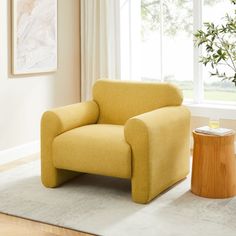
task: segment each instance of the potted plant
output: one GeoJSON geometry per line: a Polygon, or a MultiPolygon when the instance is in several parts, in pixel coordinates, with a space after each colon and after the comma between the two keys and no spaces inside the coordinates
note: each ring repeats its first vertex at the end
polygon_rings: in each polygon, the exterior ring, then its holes
{"type": "Polygon", "coordinates": [[[205,65],[205,66],[210,65],[211,67],[210,75],[219,77],[223,80],[228,80],[234,83],[236,87],[236,0],[230,0],[234,8],[235,8],[233,16],[231,16],[228,14],[223,18],[224,22],[220,25],[216,25],[212,22],[208,22],[204,23],[204,28],[197,31],[194,35],[195,45],[198,47],[203,45],[204,52],[199,61],[205,65]]]}

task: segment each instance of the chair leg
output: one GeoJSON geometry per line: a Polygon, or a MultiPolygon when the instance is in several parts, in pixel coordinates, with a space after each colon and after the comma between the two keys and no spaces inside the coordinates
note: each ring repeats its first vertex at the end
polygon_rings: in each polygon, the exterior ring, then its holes
{"type": "Polygon", "coordinates": [[[52,167],[46,166],[45,168],[41,167],[41,180],[44,186],[47,187],[53,188],[59,186],[65,182],[79,175],[81,173],[77,172],[70,171],[54,168],[56,167],[52,167]]]}
{"type": "Polygon", "coordinates": [[[134,176],[131,180],[131,184],[132,198],[133,201],[140,204],[145,204],[149,202],[149,187],[147,183],[143,181],[139,181],[141,180],[136,177],[135,179],[134,176]]]}

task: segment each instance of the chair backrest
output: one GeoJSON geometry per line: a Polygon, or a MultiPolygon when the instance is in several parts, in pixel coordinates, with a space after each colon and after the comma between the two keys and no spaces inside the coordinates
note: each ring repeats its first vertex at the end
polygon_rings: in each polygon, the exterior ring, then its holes
{"type": "Polygon", "coordinates": [[[99,105],[100,113],[98,123],[107,124],[116,124],[123,125],[130,118],[137,115],[157,109],[162,107],[169,106],[176,106],[181,105],[183,99],[181,91],[175,86],[171,84],[165,83],[132,82],[130,81],[106,80],[98,80],[93,87],[93,97],[94,101],[99,105]]]}

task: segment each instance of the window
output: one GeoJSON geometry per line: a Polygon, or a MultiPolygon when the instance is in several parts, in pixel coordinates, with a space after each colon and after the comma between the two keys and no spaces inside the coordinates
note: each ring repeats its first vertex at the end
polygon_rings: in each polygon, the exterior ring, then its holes
{"type": "MultiPolygon", "coordinates": [[[[232,102],[236,102],[236,89],[233,83],[232,83],[228,81],[220,81],[222,80],[216,77],[213,78],[209,76],[210,67],[204,67],[203,70],[204,92],[204,99],[207,101],[213,101],[232,102]]],[[[204,0],[203,5],[203,21],[205,22],[212,21],[210,22],[215,22],[216,24],[220,24],[222,20],[222,17],[224,17],[226,13],[233,14],[233,9],[232,4],[231,5],[229,0],[213,0],[215,1],[204,0]]]]}
{"type": "Polygon", "coordinates": [[[177,84],[182,88],[186,99],[187,98],[193,98],[193,93],[193,39],[192,35],[193,29],[193,11],[192,13],[193,5],[192,0],[186,0],[182,1],[170,0],[157,1],[151,0],[142,0],[141,3],[142,14],[141,45],[141,63],[142,65],[141,80],[154,80],[170,82],[177,84]]]}
{"type": "Polygon", "coordinates": [[[123,57],[125,64],[122,68],[129,67],[129,73],[125,77],[147,81],[163,81],[175,83],[182,88],[185,99],[193,102],[197,104],[204,103],[229,104],[235,107],[236,103],[236,89],[233,83],[227,81],[223,82],[218,79],[209,76],[208,68],[206,68],[199,63],[200,49],[194,47],[193,38],[193,33],[202,26],[202,22],[211,21],[218,23],[225,16],[226,12],[232,12],[233,10],[229,0],[134,0],[123,0],[122,7],[127,6],[126,12],[128,18],[121,17],[121,40],[126,37],[126,50],[121,53],[121,61],[123,57]],[[126,34],[129,33],[129,38],[126,34]]]}

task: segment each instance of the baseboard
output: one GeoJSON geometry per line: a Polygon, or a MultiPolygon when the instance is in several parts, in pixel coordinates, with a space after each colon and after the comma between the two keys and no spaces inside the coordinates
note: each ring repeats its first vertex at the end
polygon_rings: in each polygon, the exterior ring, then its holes
{"type": "Polygon", "coordinates": [[[12,148],[0,151],[0,164],[2,164],[18,159],[26,156],[29,155],[36,153],[38,153],[40,149],[40,143],[39,141],[36,141],[32,142],[12,148]]]}

